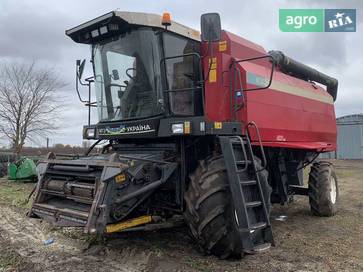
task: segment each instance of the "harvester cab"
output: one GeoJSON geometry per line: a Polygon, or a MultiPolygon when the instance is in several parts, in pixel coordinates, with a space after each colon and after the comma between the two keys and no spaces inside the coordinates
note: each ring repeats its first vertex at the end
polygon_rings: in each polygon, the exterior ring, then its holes
{"type": "Polygon", "coordinates": [[[42,218],[58,226],[79,226],[89,233],[100,233],[152,229],[179,224],[181,218],[189,227],[192,235],[205,251],[223,258],[264,250],[274,244],[269,216],[272,203],[288,203],[295,194],[309,195],[312,213],[327,216],[335,214],[337,207],[337,180],[331,163],[316,162],[312,165],[308,188],[303,186],[302,169],[313,162],[320,153],[336,149],[336,129],[334,105],[337,93],[337,80],[289,58],[279,51],[266,52],[261,46],[221,29],[220,17],[215,12],[201,16],[201,34],[195,30],[170,20],[170,14],[163,15],[114,11],[66,31],[66,35],[76,42],[91,45],[91,61],[94,75],[82,81],[85,62],[77,61],[77,90],[79,97],[89,109],[88,125],[83,128],[84,138],[96,141],[83,157],[60,161],[53,153],[38,164],[39,181],[29,216],[42,218]],[[98,107],[98,124],[90,124],[91,107],[98,107]],[[82,99],[78,85],[85,85],[89,87],[88,99],[82,99]],[[105,143],[100,154],[91,153],[92,149],[101,142],[105,143]],[[97,100],[91,101],[91,84],[97,100]],[[326,89],[314,83],[325,85],[326,89]]]}

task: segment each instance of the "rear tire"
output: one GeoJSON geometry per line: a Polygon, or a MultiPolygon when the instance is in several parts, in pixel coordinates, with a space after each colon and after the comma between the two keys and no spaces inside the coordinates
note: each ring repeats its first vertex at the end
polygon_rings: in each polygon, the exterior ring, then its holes
{"type": "Polygon", "coordinates": [[[336,214],[337,210],[337,206],[339,193],[338,188],[338,181],[332,164],[328,162],[315,162],[311,167],[309,175],[308,189],[309,195],[309,201],[312,213],[317,216],[332,216],[336,214]]]}
{"type": "MultiPolygon", "coordinates": [[[[236,222],[234,209],[229,188],[228,179],[223,156],[215,156],[201,162],[194,173],[190,177],[189,187],[185,194],[185,198],[186,208],[184,214],[185,221],[189,226],[192,235],[200,247],[208,254],[212,254],[222,259],[233,257],[241,257],[243,254],[243,247],[236,222]]],[[[259,177],[263,190],[267,208],[270,209],[270,199],[271,189],[267,181],[268,174],[266,170],[259,171],[259,177]]],[[[257,169],[261,169],[260,160],[255,158],[257,169]]]]}

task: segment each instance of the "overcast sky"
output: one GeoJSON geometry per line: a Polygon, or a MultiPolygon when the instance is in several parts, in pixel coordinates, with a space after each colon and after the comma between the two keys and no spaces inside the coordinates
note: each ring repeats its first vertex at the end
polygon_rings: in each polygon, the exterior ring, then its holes
{"type": "MultiPolygon", "coordinates": [[[[286,0],[282,1],[274,0],[205,0],[163,1],[151,0],[60,0],[0,0],[0,61],[30,62],[36,60],[40,66],[51,67],[57,70],[60,75],[68,84],[66,88],[60,91],[67,103],[67,107],[62,116],[62,129],[50,138],[51,144],[59,143],[80,144],[82,140],[82,127],[87,121],[87,111],[78,100],[75,90],[74,78],[75,60],[84,58],[89,59],[90,51],[87,45],[73,43],[64,33],[65,30],[115,9],[127,11],[138,11],[161,14],[165,11],[170,12],[174,20],[199,30],[199,21],[201,13],[210,12],[220,12],[223,28],[261,45],[267,50],[278,49],[295,59],[310,65],[321,71],[339,79],[339,88],[336,109],[337,116],[356,113],[363,113],[363,27],[362,23],[363,1],[359,0],[286,0]],[[283,33],[278,30],[278,8],[350,8],[357,9],[357,33],[283,33]]],[[[86,90],[82,91],[86,96],[86,90]]]]}

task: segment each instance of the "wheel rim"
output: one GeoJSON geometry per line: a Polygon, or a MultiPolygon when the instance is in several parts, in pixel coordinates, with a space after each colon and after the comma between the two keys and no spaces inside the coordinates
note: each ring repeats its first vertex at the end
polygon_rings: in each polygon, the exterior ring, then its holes
{"type": "Polygon", "coordinates": [[[336,203],[337,195],[337,191],[335,178],[332,176],[331,175],[330,182],[330,195],[331,201],[334,205],[336,203]]]}

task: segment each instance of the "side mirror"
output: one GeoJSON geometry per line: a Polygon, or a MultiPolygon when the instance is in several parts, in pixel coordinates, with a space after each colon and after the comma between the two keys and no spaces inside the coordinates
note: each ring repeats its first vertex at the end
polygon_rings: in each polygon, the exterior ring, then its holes
{"type": "Polygon", "coordinates": [[[81,79],[84,71],[85,63],[85,59],[82,60],[84,61],[78,60],[76,61],[77,71],[77,76],[80,80],[81,79]]]}
{"type": "Polygon", "coordinates": [[[218,13],[206,13],[201,16],[201,37],[202,41],[213,42],[220,41],[221,37],[221,24],[220,17],[218,13]]]}

